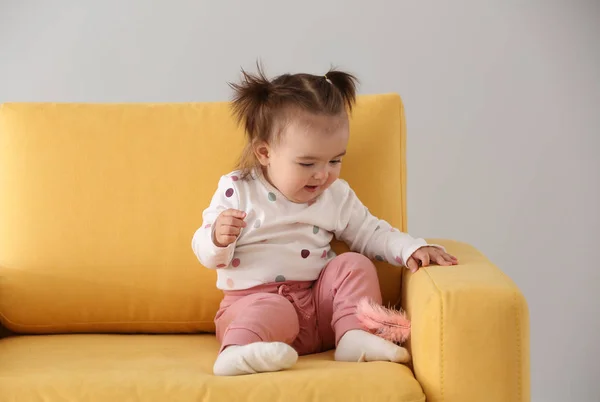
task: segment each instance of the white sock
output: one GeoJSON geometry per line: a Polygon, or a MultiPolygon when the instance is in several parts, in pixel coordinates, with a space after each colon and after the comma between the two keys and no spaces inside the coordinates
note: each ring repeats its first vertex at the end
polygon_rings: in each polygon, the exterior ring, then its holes
{"type": "Polygon", "coordinates": [[[410,358],[408,351],[404,348],[384,339],[363,330],[350,330],[344,334],[338,343],[335,353],[335,360],[340,361],[354,362],[375,361],[389,361],[399,363],[405,363],[409,362],[410,358]]]}
{"type": "Polygon", "coordinates": [[[279,342],[258,342],[240,346],[229,346],[219,354],[213,368],[214,374],[218,376],[231,376],[267,372],[272,372],[290,368],[297,362],[298,356],[297,352],[287,344],[279,342]]]}

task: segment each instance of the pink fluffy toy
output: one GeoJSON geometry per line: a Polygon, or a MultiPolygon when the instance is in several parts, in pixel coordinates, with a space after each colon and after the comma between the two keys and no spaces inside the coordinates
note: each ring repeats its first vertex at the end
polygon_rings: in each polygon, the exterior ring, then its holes
{"type": "Polygon", "coordinates": [[[357,315],[365,330],[382,338],[397,344],[401,344],[408,339],[411,330],[411,326],[410,322],[403,311],[384,307],[365,297],[360,300],[357,306],[357,315]]]}

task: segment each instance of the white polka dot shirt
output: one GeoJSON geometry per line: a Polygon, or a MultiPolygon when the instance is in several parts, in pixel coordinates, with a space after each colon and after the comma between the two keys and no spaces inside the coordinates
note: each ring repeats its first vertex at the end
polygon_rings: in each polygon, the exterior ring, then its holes
{"type": "Polygon", "coordinates": [[[361,253],[370,258],[400,266],[419,248],[428,244],[422,239],[416,239],[391,227],[389,223],[374,217],[362,203],[344,180],[339,179],[314,201],[306,204],[295,203],[288,200],[261,175],[256,174],[244,180],[240,179],[240,172],[236,171],[222,177],[209,206],[203,213],[203,224],[195,233],[192,240],[192,248],[199,261],[207,268],[216,269],[218,274],[217,287],[224,290],[242,290],[268,283],[288,281],[315,281],[322,270],[335,255],[329,245],[334,236],[348,244],[351,250],[361,253]],[[235,242],[226,247],[217,247],[213,241],[213,224],[221,212],[230,208],[246,212],[246,225],[235,242]]]}

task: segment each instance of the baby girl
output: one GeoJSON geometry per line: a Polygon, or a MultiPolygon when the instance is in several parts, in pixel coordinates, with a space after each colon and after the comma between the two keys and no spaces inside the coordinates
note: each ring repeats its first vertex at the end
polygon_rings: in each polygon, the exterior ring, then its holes
{"type": "Polygon", "coordinates": [[[376,258],[415,271],[430,264],[455,265],[458,261],[441,247],[434,246],[391,227],[387,222],[372,215],[345,181],[339,176],[349,137],[349,117],[356,98],[356,77],[334,69],[323,76],[304,74],[285,74],[270,80],[259,70],[255,76],[244,72],[242,83],[232,85],[235,92],[232,108],[245,128],[247,139],[237,170],[223,176],[209,206],[203,213],[204,223],[193,236],[192,247],[199,261],[206,267],[217,270],[217,288],[224,290],[224,298],[215,319],[217,335],[222,347],[214,366],[215,375],[235,375],[277,371],[292,367],[300,355],[323,352],[335,348],[335,359],[339,361],[386,361],[404,363],[410,358],[406,349],[364,330],[356,314],[358,300],[366,297],[381,304],[380,288],[372,259],[376,258]],[[352,251],[336,256],[329,246],[334,236],[348,244],[352,251]]]}

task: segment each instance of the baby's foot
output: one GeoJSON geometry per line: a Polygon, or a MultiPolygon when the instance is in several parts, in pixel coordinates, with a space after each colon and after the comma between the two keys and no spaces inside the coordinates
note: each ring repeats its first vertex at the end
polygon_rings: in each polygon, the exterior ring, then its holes
{"type": "Polygon", "coordinates": [[[297,362],[298,356],[297,352],[287,344],[278,342],[257,342],[241,346],[229,346],[219,354],[213,368],[214,374],[218,376],[231,376],[267,372],[272,372],[290,368],[297,362]]]}
{"type": "Polygon", "coordinates": [[[350,330],[344,334],[338,343],[335,353],[335,360],[340,361],[354,362],[367,361],[387,361],[399,363],[405,363],[409,362],[410,358],[408,351],[404,348],[384,339],[363,330],[350,330]]]}

